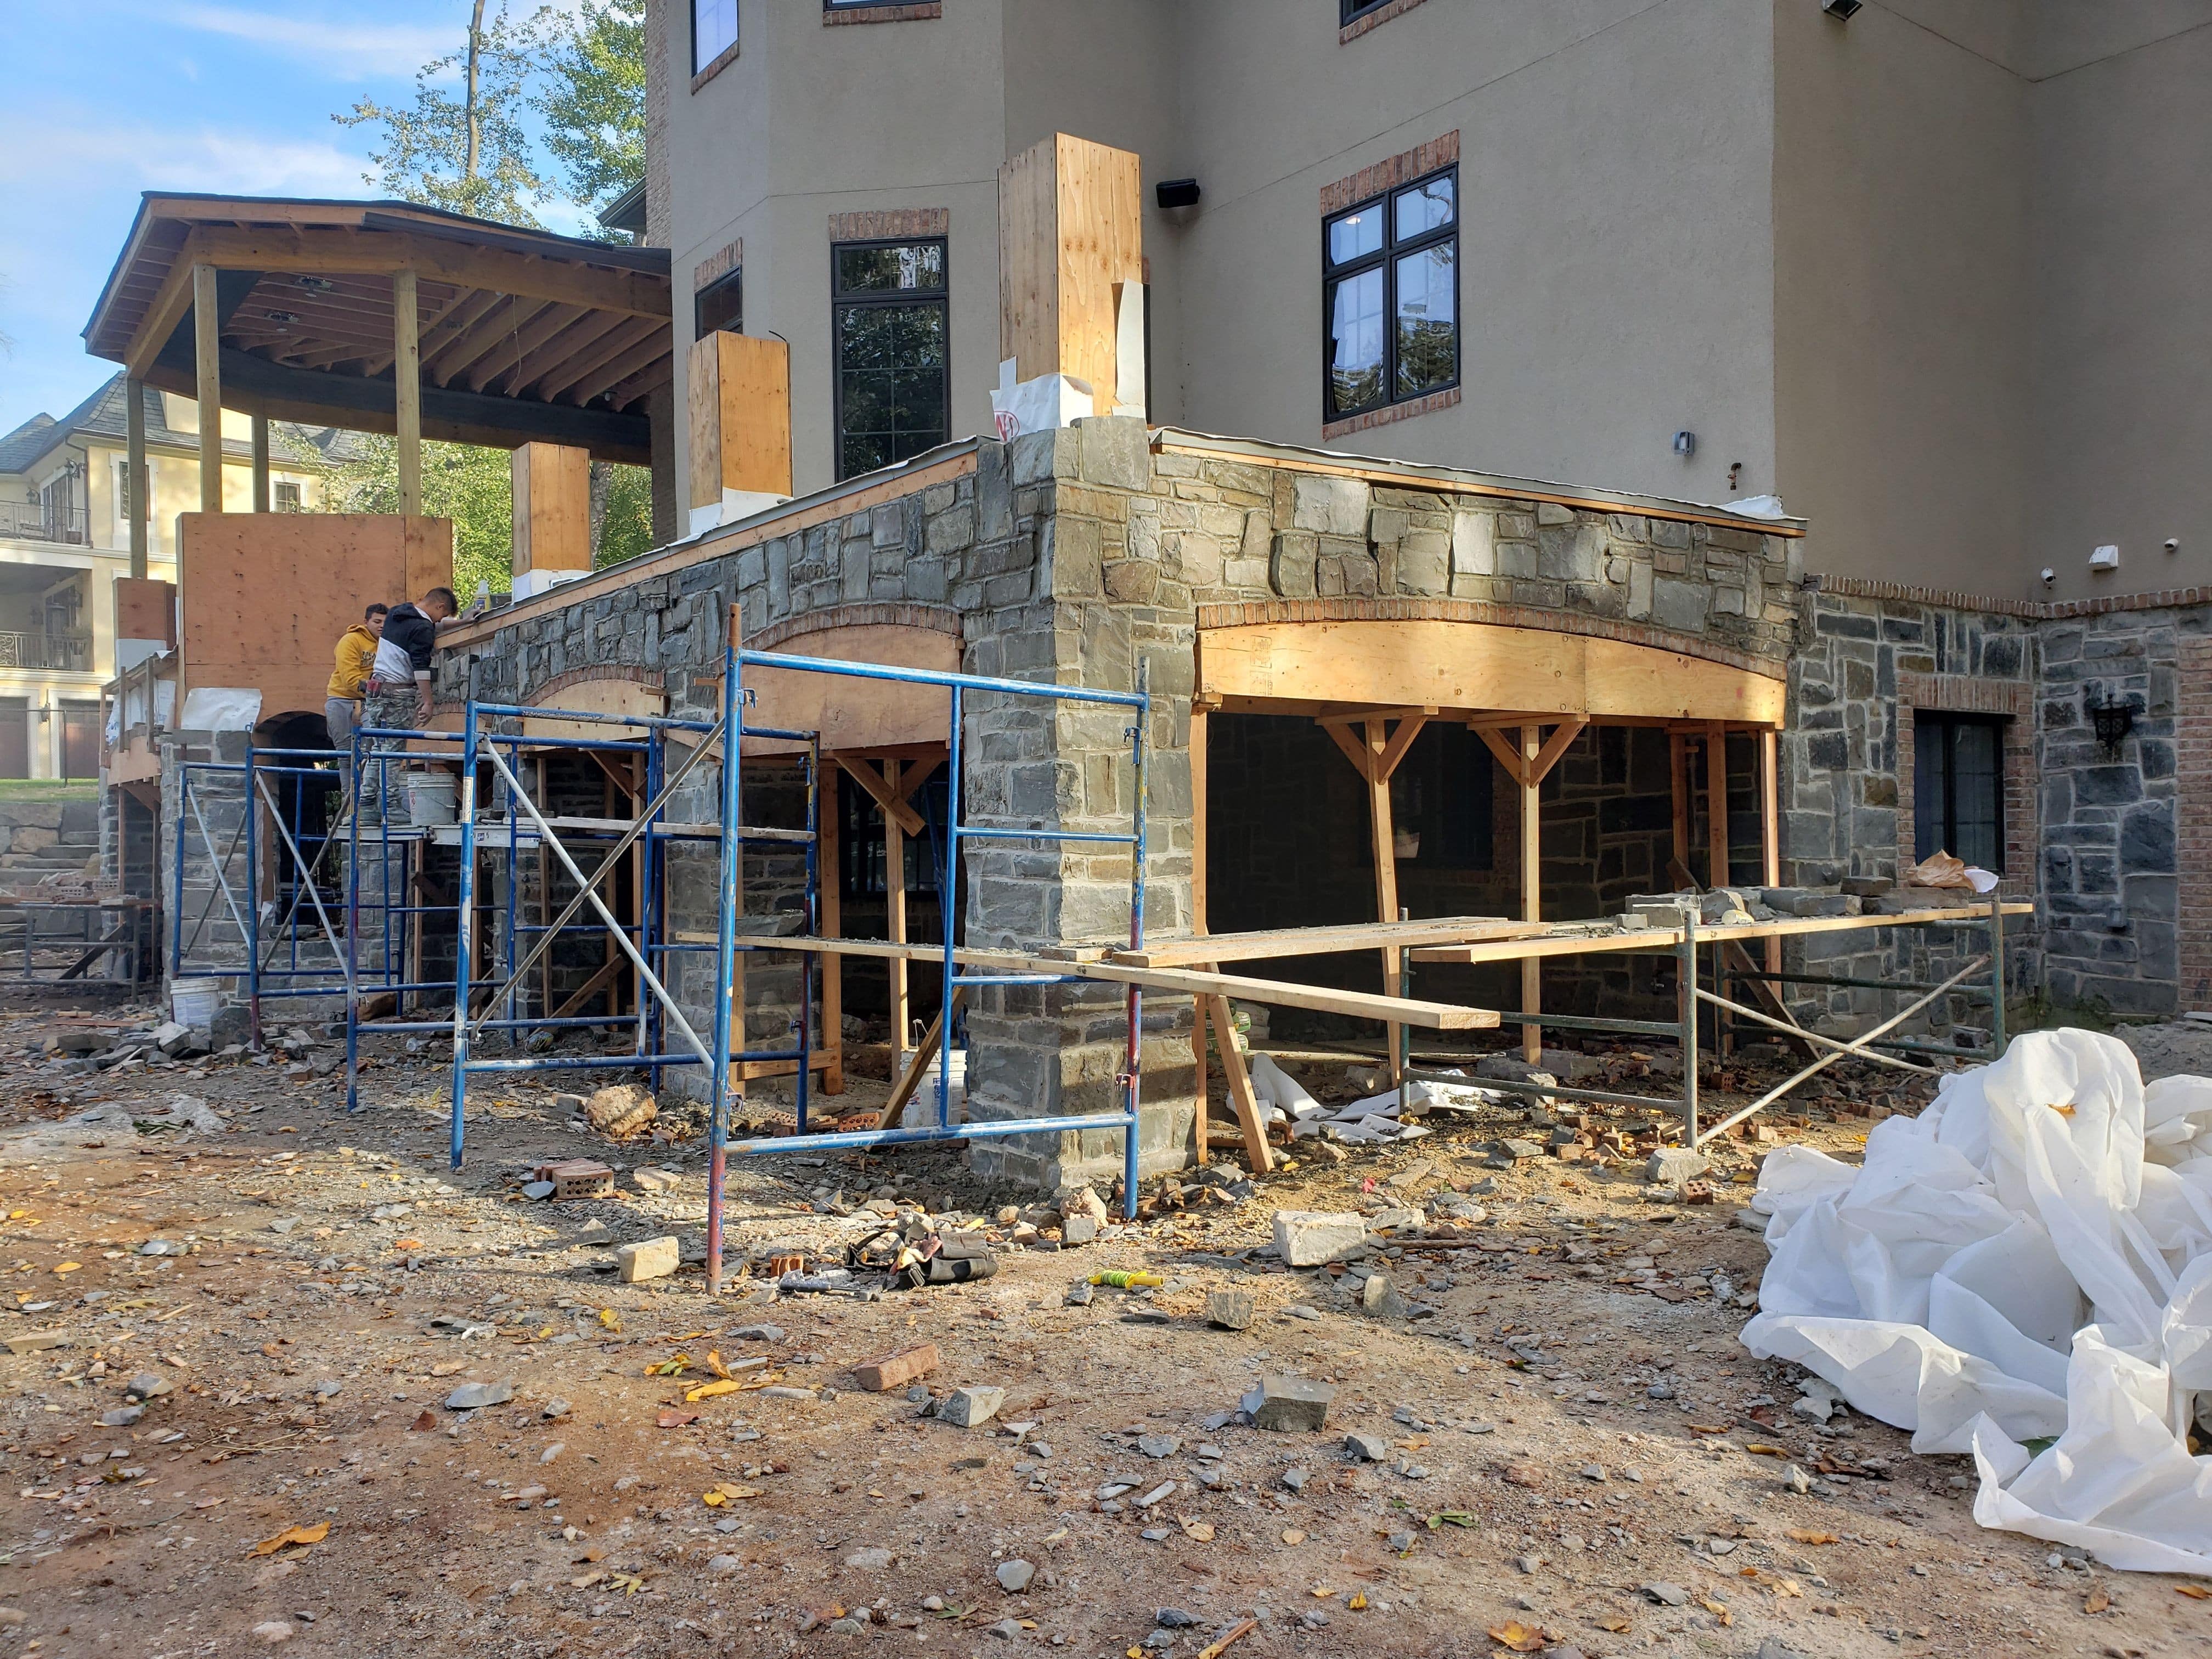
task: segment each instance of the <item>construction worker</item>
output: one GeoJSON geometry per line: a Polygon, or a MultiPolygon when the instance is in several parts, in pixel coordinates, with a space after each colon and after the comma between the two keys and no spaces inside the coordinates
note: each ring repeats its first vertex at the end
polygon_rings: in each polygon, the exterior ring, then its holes
{"type": "Polygon", "coordinates": [[[380,602],[367,606],[363,622],[350,626],[337,641],[334,654],[334,668],[326,690],[325,719],[331,748],[338,750],[349,750],[357,708],[365,689],[390,607],[380,602]]]}
{"type": "MultiPolygon", "coordinates": [[[[458,625],[456,597],[449,587],[433,587],[417,603],[402,603],[388,611],[364,694],[363,724],[366,727],[395,730],[426,729],[433,712],[431,663],[437,635],[458,625]]],[[[382,774],[390,762],[376,761],[365,767],[360,791],[361,817],[365,823],[377,817],[387,781],[382,774]]],[[[370,751],[404,750],[404,738],[371,739],[370,751]]]]}

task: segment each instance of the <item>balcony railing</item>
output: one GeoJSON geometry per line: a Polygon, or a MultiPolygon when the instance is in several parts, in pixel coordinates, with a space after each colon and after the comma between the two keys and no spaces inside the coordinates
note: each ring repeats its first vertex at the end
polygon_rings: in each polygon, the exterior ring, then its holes
{"type": "Polygon", "coordinates": [[[51,510],[40,502],[0,501],[0,537],[43,541],[75,545],[89,545],[86,509],[51,510]]]}
{"type": "Polygon", "coordinates": [[[87,672],[93,669],[93,643],[90,637],[40,633],[0,631],[0,670],[37,670],[87,672]]]}

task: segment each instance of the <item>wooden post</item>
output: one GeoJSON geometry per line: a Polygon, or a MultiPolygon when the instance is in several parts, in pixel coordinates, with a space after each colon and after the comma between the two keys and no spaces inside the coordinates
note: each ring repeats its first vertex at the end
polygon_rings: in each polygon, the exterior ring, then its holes
{"type": "Polygon", "coordinates": [[[148,580],[150,504],[145,447],[145,389],[143,382],[134,378],[126,380],[126,459],[125,475],[131,578],[142,581],[148,580]]]}
{"type": "MultiPolygon", "coordinates": [[[[823,766],[817,782],[820,797],[817,805],[817,877],[819,896],[819,931],[824,938],[842,938],[842,771],[834,763],[823,766]]],[[[825,1062],[821,1087],[826,1097],[842,1094],[842,956],[832,954],[821,958],[821,1047],[825,1062]]]]}
{"type": "Polygon", "coordinates": [[[695,342],[688,356],[689,487],[687,505],[695,509],[721,505],[725,491],[788,498],[793,490],[789,346],[781,339],[738,335],[719,330],[695,342]]]}
{"type": "MultiPolygon", "coordinates": [[[[1533,922],[1541,920],[1540,874],[1540,780],[1535,769],[1542,750],[1540,727],[1525,725],[1521,730],[1520,828],[1523,921],[1533,922]]],[[[1524,957],[1521,964],[1522,1013],[1533,1014],[1541,1011],[1540,963],[1536,957],[1524,957]]],[[[1540,1060],[1542,1036],[1540,1025],[1525,1021],[1522,1026],[1524,1061],[1533,1066],[1540,1060]]]]}
{"type": "MultiPolygon", "coordinates": [[[[907,942],[904,830],[894,814],[884,811],[885,878],[888,939],[900,945],[907,942]]],[[[908,963],[903,957],[889,961],[890,1006],[893,1034],[892,1052],[895,1058],[906,1052],[909,1034],[910,1007],[908,963]]],[[[896,798],[899,791],[901,762],[887,759],[883,769],[889,789],[896,798]]]]}
{"type": "Polygon", "coordinates": [[[414,270],[405,268],[393,274],[394,375],[399,513],[406,516],[420,516],[423,510],[421,446],[421,389],[417,278],[414,270]]]}
{"type": "MultiPolygon", "coordinates": [[[[1384,763],[1388,744],[1383,720],[1370,720],[1364,723],[1371,841],[1375,862],[1378,921],[1387,924],[1399,920],[1392,806],[1389,793],[1390,768],[1384,763]]],[[[1401,1083],[1402,1026],[1394,1023],[1386,1024],[1387,1069],[1393,1087],[1401,1083]]],[[[1382,954],[1385,995],[1400,995],[1402,983],[1401,953],[1395,948],[1383,947],[1382,954]]]]}
{"type": "Polygon", "coordinates": [[[589,455],[586,450],[532,441],[518,447],[512,454],[512,575],[519,579],[533,571],[589,571],[592,562],[589,455]]]}
{"type": "Polygon", "coordinates": [[[1690,857],[1692,800],[1687,757],[1688,738],[1680,730],[1669,732],[1670,788],[1672,815],[1672,848],[1674,863],[1686,871],[1690,857]]]}
{"type": "MultiPolygon", "coordinates": [[[[1778,737],[1772,728],[1764,728],[1757,733],[1759,760],[1761,821],[1762,880],[1765,886],[1780,886],[1778,784],[1778,737]]],[[[1765,940],[1765,970],[1771,973],[1782,972],[1782,939],[1775,936],[1765,940]]],[[[1781,988],[1778,983],[1774,988],[1779,995],[1781,988]]]]}
{"type": "Polygon", "coordinates": [[[255,414],[251,418],[251,456],[252,459],[251,510],[256,514],[268,514],[271,509],[270,469],[270,423],[265,415],[255,414]]]}
{"type": "Polygon", "coordinates": [[[1058,372],[1091,385],[1098,415],[1113,414],[1125,375],[1119,355],[1121,289],[1145,282],[1142,242],[1144,206],[1138,155],[1056,132],[1005,162],[999,171],[1001,360],[1015,359],[1018,378],[1026,380],[1058,372]]]}
{"type": "Polygon", "coordinates": [[[199,432],[198,453],[201,511],[216,514],[222,511],[222,467],[218,298],[216,269],[211,265],[198,264],[192,272],[199,432]]]}
{"type": "MultiPolygon", "coordinates": [[[[1194,934],[1207,933],[1207,709],[1194,703],[1190,711],[1188,749],[1193,817],[1192,838],[1191,927],[1194,934]]],[[[1204,999],[1194,998],[1193,1048],[1194,1065],[1194,1144],[1196,1162],[1204,1165],[1210,1158],[1210,1079],[1206,1052],[1207,1019],[1204,999]]]]}
{"type": "Polygon", "coordinates": [[[1706,781],[1708,826],[1709,889],[1728,886],[1730,877],[1727,793],[1726,727],[1717,722],[1708,726],[1705,741],[1707,765],[1706,781]]]}
{"type": "Polygon", "coordinates": [[[1244,1136],[1246,1164],[1253,1173],[1265,1175],[1272,1170],[1273,1159],[1244,1059],[1236,1048],[1232,1008],[1226,995],[1210,994],[1207,1000],[1229,1091],[1244,1136]]]}

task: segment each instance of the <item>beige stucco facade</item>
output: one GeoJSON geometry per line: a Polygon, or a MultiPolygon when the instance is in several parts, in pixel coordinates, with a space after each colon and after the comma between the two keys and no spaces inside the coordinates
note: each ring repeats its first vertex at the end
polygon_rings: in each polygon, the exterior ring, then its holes
{"type": "MultiPolygon", "coordinates": [[[[85,765],[83,729],[96,718],[101,688],[118,671],[114,580],[131,574],[130,529],[123,494],[127,443],[119,428],[120,393],[112,386],[70,416],[45,426],[27,426],[0,441],[11,471],[0,471],[0,775],[47,778],[94,775],[85,765]],[[20,750],[9,728],[20,723],[24,734],[20,750]]],[[[148,575],[173,582],[178,515],[200,507],[197,404],[173,394],[152,393],[149,404],[148,467],[150,475],[148,575]]],[[[223,488],[226,511],[252,510],[252,417],[225,410],[223,488]]],[[[325,471],[279,455],[270,465],[271,491],[296,490],[300,511],[324,507],[325,471]]]]}
{"type": "Polygon", "coordinates": [[[1152,301],[1152,416],[1204,429],[1702,500],[1773,493],[1812,523],[1808,568],[2037,600],[2136,593],[2212,581],[2212,396],[2203,374],[2212,325],[2201,295],[2212,259],[2212,0],[1882,0],[1842,23],[1812,0],[1425,0],[1341,32],[1336,0],[954,0],[827,24],[813,0],[741,0],[738,51],[710,76],[692,75],[689,0],[654,0],[650,220],[673,252],[678,377],[690,336],[693,273],[743,264],[745,330],[792,343],[795,486],[817,488],[833,475],[829,227],[833,214],[925,208],[947,216],[952,433],[987,430],[998,366],[998,166],[1054,129],[1134,150],[1141,158],[1152,301]],[[1461,383],[1455,401],[1346,434],[1324,429],[1321,192],[1365,168],[1455,134],[1459,150],[1461,383]],[[1152,186],[1193,176],[1204,191],[1197,209],[1159,212],[1152,186]],[[2092,549],[2119,545],[2118,570],[2092,573],[2092,549]]]}

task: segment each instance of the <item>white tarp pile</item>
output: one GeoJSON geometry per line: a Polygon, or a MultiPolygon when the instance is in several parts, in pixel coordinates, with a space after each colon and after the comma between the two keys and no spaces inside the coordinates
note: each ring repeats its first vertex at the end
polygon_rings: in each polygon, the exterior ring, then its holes
{"type": "Polygon", "coordinates": [[[1263,1121],[1291,1121],[1293,1138],[1322,1137],[1353,1144],[1407,1140],[1425,1136],[1431,1132],[1410,1120],[1439,1110],[1470,1110],[1497,1099],[1496,1092],[1462,1085],[1415,1080],[1407,1086],[1403,1105],[1395,1089],[1352,1102],[1332,1111],[1263,1052],[1251,1055],[1249,1071],[1263,1121]]]}
{"type": "Polygon", "coordinates": [[[2212,1425],[2212,1079],[2184,1076],[2143,1086],[2132,1053],[2115,1038],[2074,1030],[2023,1036],[1996,1064],[1945,1077],[1936,1101],[1917,1118],[1887,1119],[1869,1133],[1863,1170],[1801,1146],[1779,1149],[1764,1164],[1754,1207],[1767,1215],[1771,1260],[1744,1341],[1754,1354],[1796,1361],[1827,1379],[1856,1409],[1912,1431],[1916,1452],[1973,1454],[1981,1476],[1977,1522],[2081,1548],[2119,1570],[2212,1574],[2212,1457],[2192,1457],[2187,1443],[2202,1399],[2212,1425]]]}

